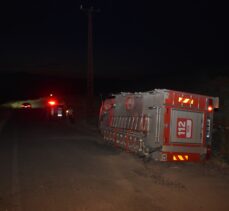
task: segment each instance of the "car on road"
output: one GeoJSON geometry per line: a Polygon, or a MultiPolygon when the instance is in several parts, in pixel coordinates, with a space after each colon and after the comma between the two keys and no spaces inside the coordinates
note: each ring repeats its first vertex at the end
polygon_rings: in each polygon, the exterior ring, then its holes
{"type": "Polygon", "coordinates": [[[66,107],[63,105],[59,105],[59,104],[57,105],[53,105],[47,108],[48,114],[49,119],[65,119],[66,117],[66,107]]]}
{"type": "Polygon", "coordinates": [[[54,97],[52,94],[48,97],[46,106],[47,114],[48,119],[53,120],[63,120],[67,119],[72,123],[76,122],[75,121],[74,114],[74,109],[70,106],[66,104],[64,100],[59,97],[60,98],[54,97]]]}
{"type": "Polygon", "coordinates": [[[32,108],[32,107],[31,103],[25,102],[21,104],[21,108],[24,109],[28,109],[32,108]]]}

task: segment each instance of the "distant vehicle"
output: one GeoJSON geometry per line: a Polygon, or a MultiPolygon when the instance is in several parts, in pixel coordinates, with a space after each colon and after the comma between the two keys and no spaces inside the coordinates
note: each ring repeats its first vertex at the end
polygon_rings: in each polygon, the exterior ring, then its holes
{"type": "Polygon", "coordinates": [[[66,117],[66,108],[63,104],[59,104],[54,101],[49,101],[48,104],[49,104],[47,108],[47,112],[49,120],[50,119],[65,119],[66,117]]]}
{"type": "Polygon", "coordinates": [[[112,144],[116,147],[124,148],[126,151],[135,152],[158,161],[199,161],[208,159],[211,151],[214,109],[219,107],[219,100],[217,97],[207,96],[191,93],[162,89],[156,89],[148,92],[124,93],[117,94],[103,101],[100,111],[99,120],[99,127],[102,135],[106,141],[112,144]]]}
{"type": "Polygon", "coordinates": [[[32,105],[30,103],[26,102],[25,102],[21,104],[21,108],[24,109],[28,109],[32,108],[32,105]]]}
{"type": "Polygon", "coordinates": [[[66,109],[64,105],[55,105],[57,106],[53,106],[50,111],[52,113],[50,113],[52,117],[57,118],[64,118],[62,119],[66,118],[66,109]]]}
{"type": "Polygon", "coordinates": [[[53,120],[64,119],[68,118],[71,123],[74,123],[74,116],[73,109],[66,106],[67,105],[63,102],[60,102],[55,98],[52,96],[51,95],[47,103],[47,113],[48,119],[53,120]]]}

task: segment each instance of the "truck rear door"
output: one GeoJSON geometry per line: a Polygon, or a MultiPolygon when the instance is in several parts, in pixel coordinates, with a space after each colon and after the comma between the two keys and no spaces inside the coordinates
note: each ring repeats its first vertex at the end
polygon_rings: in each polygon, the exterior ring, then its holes
{"type": "Polygon", "coordinates": [[[176,109],[172,109],[171,111],[170,130],[170,143],[192,144],[201,144],[203,139],[203,131],[204,113],[202,112],[198,112],[188,111],[176,109]]]}

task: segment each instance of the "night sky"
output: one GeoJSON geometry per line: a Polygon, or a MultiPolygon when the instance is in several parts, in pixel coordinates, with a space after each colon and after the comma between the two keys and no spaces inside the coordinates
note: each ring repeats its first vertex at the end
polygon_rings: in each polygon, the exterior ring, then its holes
{"type": "Polygon", "coordinates": [[[167,0],[161,1],[100,0],[88,1],[70,0],[66,1],[54,0],[41,0],[25,1],[6,1],[0,3],[1,30],[0,69],[1,79],[7,74],[19,73],[34,74],[45,76],[49,75],[80,78],[85,77],[87,68],[87,15],[80,10],[81,3],[86,7],[91,5],[101,10],[93,16],[94,58],[94,65],[95,77],[99,80],[106,78],[128,78],[146,80],[153,76],[156,81],[158,77],[176,77],[185,78],[200,74],[214,77],[219,75],[228,76],[229,58],[229,37],[228,24],[229,16],[227,4],[220,1],[171,1],[167,0]]]}

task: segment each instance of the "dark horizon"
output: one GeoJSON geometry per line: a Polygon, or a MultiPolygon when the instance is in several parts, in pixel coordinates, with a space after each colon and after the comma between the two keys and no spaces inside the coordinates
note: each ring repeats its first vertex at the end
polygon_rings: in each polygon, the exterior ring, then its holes
{"type": "MultiPolygon", "coordinates": [[[[180,72],[169,74],[151,74],[145,75],[118,77],[94,77],[94,93],[96,97],[101,95],[105,96],[112,93],[129,92],[142,92],[152,90],[157,88],[166,89],[171,89],[181,91],[192,92],[202,94],[207,94],[216,95],[217,86],[228,87],[227,80],[223,83],[219,84],[215,87],[210,86],[211,83],[219,81],[223,79],[228,79],[223,72],[216,75],[209,75],[206,71],[198,74],[198,77],[194,74],[185,77],[185,73],[182,76],[180,72]]],[[[51,93],[64,96],[71,95],[77,97],[87,97],[86,84],[86,77],[77,77],[58,75],[46,75],[34,73],[30,73],[21,71],[13,74],[9,73],[1,74],[0,83],[0,92],[1,98],[0,102],[3,103],[12,100],[19,100],[34,99],[47,96],[51,93]]]]}
{"type": "Polygon", "coordinates": [[[142,2],[103,0],[83,0],[63,2],[59,0],[45,1],[30,1],[26,0],[21,2],[16,1],[1,3],[1,21],[0,76],[1,98],[8,99],[13,97],[43,95],[53,90],[63,93],[74,93],[85,95],[86,91],[87,61],[87,15],[79,9],[81,4],[86,8],[92,6],[100,9],[100,12],[93,15],[93,33],[95,94],[112,92],[129,91],[143,91],[158,88],[167,88],[185,90],[194,90],[211,80],[220,77],[229,78],[229,60],[228,41],[229,33],[226,27],[229,19],[226,5],[219,3],[212,3],[206,0],[197,2],[192,1],[186,2],[182,1],[174,2],[168,1],[158,2],[140,1],[142,2]]]}
{"type": "Polygon", "coordinates": [[[57,74],[61,73],[73,75],[83,75],[87,68],[87,15],[79,10],[82,3],[85,7],[92,5],[96,8],[100,8],[101,12],[93,16],[94,61],[95,75],[101,76],[128,74],[133,72],[137,73],[153,74],[159,72],[166,72],[181,71],[187,69],[197,72],[202,69],[208,69],[216,73],[220,69],[228,68],[229,64],[228,45],[228,31],[226,27],[229,17],[224,4],[217,3],[213,4],[209,1],[173,2],[169,1],[161,2],[150,2],[146,1],[138,2],[129,1],[81,0],[64,3],[58,0],[46,1],[36,1],[32,2],[27,0],[22,2],[4,2],[1,6],[2,10],[1,14],[2,24],[1,28],[0,71],[12,71],[45,72],[57,74]]]}

